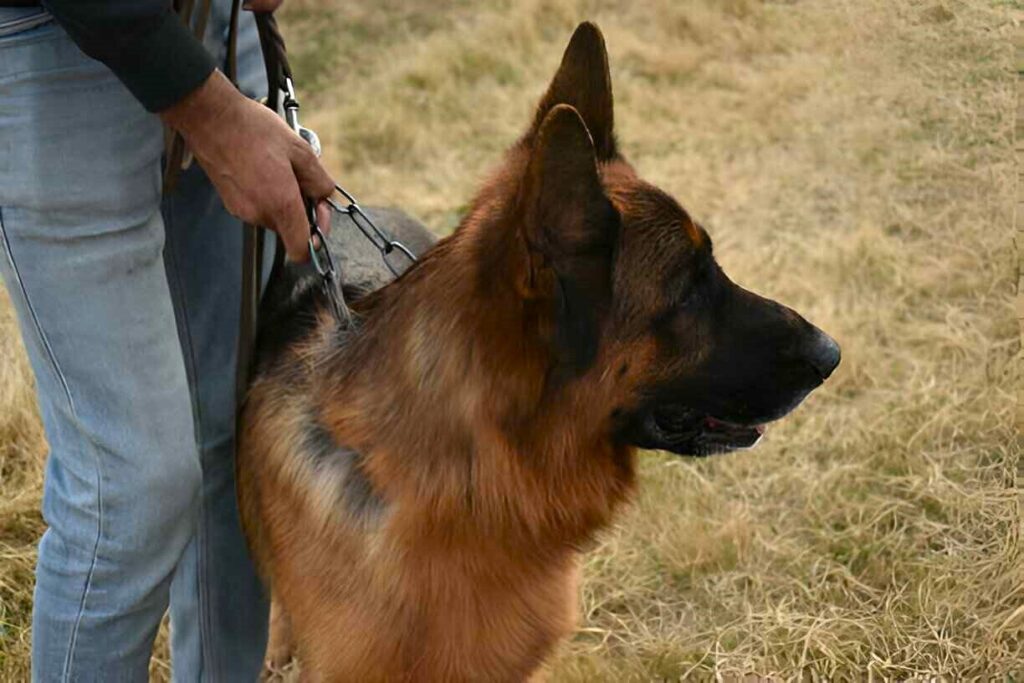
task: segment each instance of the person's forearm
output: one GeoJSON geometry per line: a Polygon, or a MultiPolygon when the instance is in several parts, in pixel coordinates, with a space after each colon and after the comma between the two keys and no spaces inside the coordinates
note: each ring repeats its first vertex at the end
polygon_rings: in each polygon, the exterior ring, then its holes
{"type": "Polygon", "coordinates": [[[215,67],[214,60],[174,12],[169,0],[43,0],[45,7],[85,53],[107,65],[149,111],[160,112],[179,102],[208,80],[215,67]]]}
{"type": "MultiPolygon", "coordinates": [[[[169,127],[179,132],[216,189],[227,210],[245,222],[266,227],[280,234],[290,259],[300,261],[308,258],[309,224],[304,198],[322,200],[333,192],[335,184],[307,143],[274,112],[241,94],[222,73],[216,70],[209,55],[171,10],[169,3],[158,0],[44,0],[51,12],[86,53],[106,63],[148,109],[157,112],[169,127]]],[[[252,0],[247,4],[253,11],[272,12],[281,0],[252,0]]],[[[326,203],[319,201],[316,209],[321,228],[329,229],[330,217],[326,203]]]]}

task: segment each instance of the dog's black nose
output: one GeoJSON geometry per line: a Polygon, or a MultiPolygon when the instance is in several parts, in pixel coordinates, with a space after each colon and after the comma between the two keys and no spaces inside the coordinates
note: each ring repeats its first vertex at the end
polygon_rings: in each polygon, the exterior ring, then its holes
{"type": "Polygon", "coordinates": [[[840,347],[830,336],[817,329],[814,335],[804,345],[804,356],[808,363],[816,370],[823,380],[828,378],[839,364],[841,357],[840,347]]]}

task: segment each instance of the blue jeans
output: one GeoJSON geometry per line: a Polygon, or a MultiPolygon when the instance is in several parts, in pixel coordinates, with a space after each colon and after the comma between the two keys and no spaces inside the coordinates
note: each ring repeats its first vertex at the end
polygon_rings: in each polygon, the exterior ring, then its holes
{"type": "MultiPolygon", "coordinates": [[[[42,511],[48,527],[40,542],[33,619],[33,679],[40,681],[145,681],[152,646],[161,618],[170,607],[173,675],[176,681],[255,681],[258,675],[266,640],[267,605],[240,530],[234,495],[234,375],[239,304],[241,225],[226,212],[207,178],[196,165],[183,174],[173,195],[161,198],[162,129],[158,118],[144,110],[106,67],[82,54],[62,30],[52,23],[0,38],[0,271],[15,305],[34,373],[49,448],[42,511]]],[[[263,95],[265,84],[255,27],[246,12],[239,44],[240,82],[249,95],[263,95]]],[[[223,57],[228,3],[217,1],[208,33],[207,47],[223,57]]]]}

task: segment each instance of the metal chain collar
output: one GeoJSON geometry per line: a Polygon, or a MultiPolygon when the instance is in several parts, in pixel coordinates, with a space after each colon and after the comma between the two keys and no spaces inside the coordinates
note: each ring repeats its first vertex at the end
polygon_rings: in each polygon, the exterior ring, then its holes
{"type": "MultiPolygon", "coordinates": [[[[322,279],[325,291],[337,317],[346,322],[351,322],[351,314],[345,301],[341,286],[341,281],[330,253],[326,238],[319,225],[316,213],[316,203],[311,199],[303,198],[310,228],[308,246],[312,264],[322,279]]],[[[385,265],[397,277],[400,273],[387,258],[396,250],[413,264],[417,259],[411,250],[400,242],[392,239],[375,224],[359,205],[354,196],[337,183],[334,188],[348,202],[344,206],[328,196],[326,203],[336,212],[347,216],[379,253],[385,265]]],[[[289,75],[284,78],[285,89],[282,107],[285,120],[291,129],[306,141],[319,158],[322,150],[319,139],[315,132],[300,125],[298,116],[299,104],[295,95],[294,85],[289,75]]]]}

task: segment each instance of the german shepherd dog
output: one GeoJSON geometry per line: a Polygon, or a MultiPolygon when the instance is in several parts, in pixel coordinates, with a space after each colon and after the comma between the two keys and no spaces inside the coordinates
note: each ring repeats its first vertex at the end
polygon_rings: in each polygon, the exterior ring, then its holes
{"type": "Polygon", "coordinates": [[[604,39],[594,24],[579,25],[532,123],[479,193],[458,229],[390,284],[357,296],[349,287],[353,323],[338,322],[319,286],[295,277],[267,295],[254,380],[244,409],[238,457],[239,502],[250,546],[274,596],[273,639],[291,638],[309,681],[521,681],[531,678],[575,624],[579,555],[634,489],[637,448],[703,456],[754,445],[766,423],[784,416],[832,373],[841,358],[836,342],[792,310],[731,283],[713,258],[711,239],[671,196],[640,178],[618,149],[613,130],[613,100],[604,39]]]}

